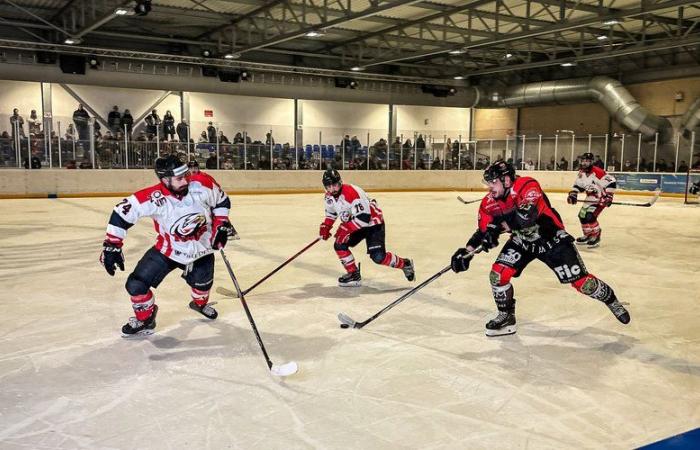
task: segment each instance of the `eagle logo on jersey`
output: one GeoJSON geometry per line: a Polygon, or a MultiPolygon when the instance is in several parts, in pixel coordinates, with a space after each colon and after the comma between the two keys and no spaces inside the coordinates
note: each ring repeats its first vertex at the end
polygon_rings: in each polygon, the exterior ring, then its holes
{"type": "Polygon", "coordinates": [[[198,240],[206,230],[206,217],[200,213],[191,213],[177,219],[171,227],[170,232],[178,240],[186,241],[191,240],[198,240]]]}

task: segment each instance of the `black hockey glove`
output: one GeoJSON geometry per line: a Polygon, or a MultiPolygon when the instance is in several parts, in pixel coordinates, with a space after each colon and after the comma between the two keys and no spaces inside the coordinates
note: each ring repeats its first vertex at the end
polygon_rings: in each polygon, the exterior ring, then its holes
{"type": "Polygon", "coordinates": [[[689,193],[692,195],[697,195],[700,191],[700,182],[693,184],[689,189],[689,193]]]}
{"type": "Polygon", "coordinates": [[[568,193],[567,202],[569,204],[574,205],[577,203],[578,199],[578,191],[574,190],[573,190],[568,193]]]}
{"type": "Polygon", "coordinates": [[[451,269],[456,273],[467,271],[469,268],[471,259],[473,258],[473,254],[466,257],[470,252],[465,248],[459,248],[453,255],[451,259],[451,269]]]}
{"type": "Polygon", "coordinates": [[[226,245],[229,237],[235,235],[235,230],[232,224],[227,220],[222,222],[218,225],[216,229],[216,233],[212,242],[212,249],[218,250],[224,248],[226,245]]]}
{"type": "Polygon", "coordinates": [[[487,228],[483,236],[480,244],[484,252],[488,252],[489,250],[498,246],[499,245],[498,238],[500,234],[500,227],[497,225],[492,223],[488,225],[487,224],[487,228]]]}
{"type": "Polygon", "coordinates": [[[121,243],[116,244],[107,240],[103,242],[103,249],[100,257],[100,261],[109,275],[114,277],[117,266],[122,271],[124,271],[124,257],[122,252],[121,243]]]}

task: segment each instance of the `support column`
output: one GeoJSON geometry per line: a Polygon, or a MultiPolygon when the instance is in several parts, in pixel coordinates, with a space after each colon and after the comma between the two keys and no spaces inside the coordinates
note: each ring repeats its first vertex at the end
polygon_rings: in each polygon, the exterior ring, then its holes
{"type": "Polygon", "coordinates": [[[52,102],[51,83],[47,83],[41,82],[42,108],[41,114],[42,114],[43,129],[45,138],[44,143],[45,149],[48,153],[48,159],[49,167],[53,168],[52,140],[51,136],[52,128],[52,102]]]}

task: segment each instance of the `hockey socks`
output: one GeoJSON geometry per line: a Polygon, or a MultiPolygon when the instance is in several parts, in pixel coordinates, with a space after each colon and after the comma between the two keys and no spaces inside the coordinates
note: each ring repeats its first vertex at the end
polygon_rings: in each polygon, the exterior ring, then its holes
{"type": "Polygon", "coordinates": [[[132,307],[134,311],[136,319],[140,321],[144,321],[150,317],[154,310],[155,304],[155,300],[153,292],[149,289],[147,293],[142,295],[137,295],[131,296],[132,307]]]}
{"type": "Polygon", "coordinates": [[[624,306],[620,303],[611,287],[601,280],[590,274],[585,277],[572,283],[572,284],[579,292],[605,304],[621,323],[626,324],[630,322],[630,315],[624,306]]]}
{"type": "Polygon", "coordinates": [[[358,270],[355,261],[354,257],[349,250],[335,250],[338,256],[342,265],[344,266],[345,270],[349,273],[355,272],[358,270]]]}

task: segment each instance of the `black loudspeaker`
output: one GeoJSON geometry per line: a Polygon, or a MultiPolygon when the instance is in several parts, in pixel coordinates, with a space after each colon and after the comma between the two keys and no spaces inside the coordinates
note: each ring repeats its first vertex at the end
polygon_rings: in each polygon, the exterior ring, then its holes
{"type": "Polygon", "coordinates": [[[76,74],[85,74],[85,68],[86,62],[85,57],[76,55],[59,55],[59,64],[61,69],[63,73],[76,74]]]}
{"type": "Polygon", "coordinates": [[[237,71],[219,71],[218,76],[221,82],[239,82],[241,74],[237,71]]]}
{"type": "Polygon", "coordinates": [[[217,77],[218,75],[218,70],[216,67],[206,66],[202,66],[201,71],[202,69],[202,76],[207,77],[217,77]]]}
{"type": "Polygon", "coordinates": [[[37,62],[43,64],[55,64],[56,62],[56,54],[52,52],[48,52],[38,51],[36,53],[37,62]]]}

